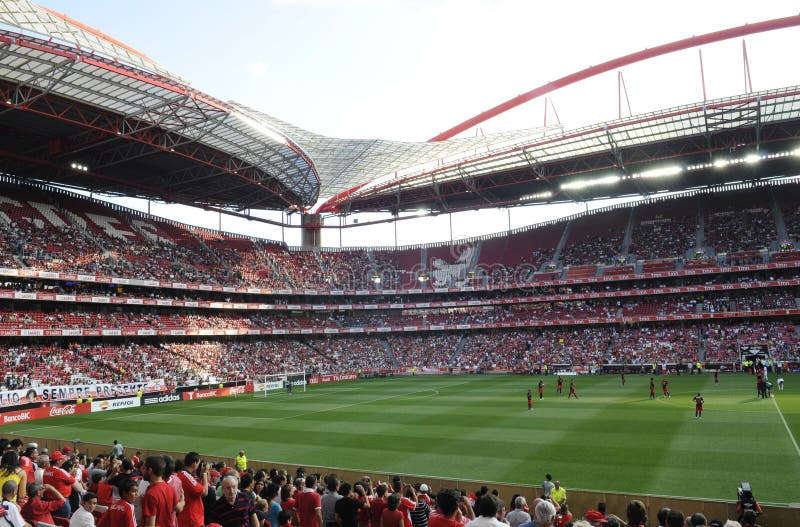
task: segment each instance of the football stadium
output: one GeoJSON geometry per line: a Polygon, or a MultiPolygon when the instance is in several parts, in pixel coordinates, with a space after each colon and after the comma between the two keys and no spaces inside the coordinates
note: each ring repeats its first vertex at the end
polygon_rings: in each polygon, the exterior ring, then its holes
{"type": "Polygon", "coordinates": [[[27,0],[0,0],[0,338],[3,348],[0,396],[2,520],[12,525],[355,527],[567,527],[614,525],[798,527],[800,520],[800,83],[753,89],[751,71],[758,71],[748,40],[778,34],[798,40],[800,16],[760,18],[671,41],[633,47],[573,73],[568,71],[422,140],[348,139],[315,133],[268,114],[281,106],[258,108],[198,89],[147,54],[82,20],[27,0]],[[686,52],[692,55],[703,95],[633,113],[625,69],[686,52]],[[617,106],[610,116],[574,128],[560,122],[554,94],[613,75],[617,106]],[[720,97],[707,95],[705,50],[733,40],[739,52],[732,67],[746,80],[720,97]],[[545,105],[542,125],[494,130],[489,124],[533,101],[545,105]]]}

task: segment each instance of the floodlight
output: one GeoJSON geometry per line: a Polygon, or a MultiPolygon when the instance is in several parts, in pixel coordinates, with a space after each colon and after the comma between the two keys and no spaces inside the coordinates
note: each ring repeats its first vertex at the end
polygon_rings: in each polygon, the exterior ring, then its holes
{"type": "Polygon", "coordinates": [[[754,153],[747,155],[744,159],[745,163],[750,164],[755,164],[761,161],[762,159],[760,155],[754,153]]]}
{"type": "Polygon", "coordinates": [[[583,180],[565,183],[561,185],[561,190],[576,189],[580,189],[593,186],[612,184],[619,182],[622,178],[617,175],[611,175],[591,180],[583,180]]]}
{"type": "Polygon", "coordinates": [[[669,166],[646,170],[642,172],[634,175],[637,177],[646,179],[651,178],[656,178],[673,176],[679,174],[684,171],[681,166],[675,165],[673,166],[669,166]]]}
{"type": "Polygon", "coordinates": [[[713,166],[716,168],[722,168],[728,166],[730,163],[730,161],[725,159],[718,159],[713,162],[713,166]]]}

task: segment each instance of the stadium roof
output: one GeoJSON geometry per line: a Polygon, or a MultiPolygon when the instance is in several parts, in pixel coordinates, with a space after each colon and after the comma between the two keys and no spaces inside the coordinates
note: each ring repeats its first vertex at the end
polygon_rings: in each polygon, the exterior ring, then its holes
{"type": "Polygon", "coordinates": [[[364,187],[325,203],[330,209],[349,202],[355,210],[424,210],[436,213],[490,206],[510,206],[533,202],[582,201],[610,195],[621,196],[680,190],[741,180],[797,173],[800,142],[800,87],[789,87],[672,108],[569,131],[559,131],[508,146],[487,145],[487,149],[471,157],[403,177],[364,187]]]}
{"type": "Polygon", "coordinates": [[[331,197],[319,208],[322,212],[427,210],[434,213],[474,208],[513,205],[537,201],[583,200],[611,193],[617,195],[645,193],[740,177],[734,169],[721,174],[701,167],[692,178],[652,179],[637,177],[666,160],[680,160],[682,166],[704,166],[725,149],[787,149],[798,137],[798,89],[790,88],[686,106],[567,132],[557,126],[430,142],[401,142],[376,139],[340,139],[316,134],[235,102],[223,102],[192,88],[186,81],[134,49],[83,24],[25,0],[0,0],[0,133],[7,139],[0,147],[0,170],[18,176],[93,191],[229,209],[308,209],[321,197],[331,197]],[[591,175],[622,183],[613,187],[572,180],[591,175]]]}
{"type": "MultiPolygon", "coordinates": [[[[405,143],[372,139],[358,140],[331,138],[309,132],[233,102],[223,102],[193,89],[183,80],[138,51],[74,20],[23,0],[0,0],[0,92],[5,109],[0,112],[0,129],[16,141],[3,149],[1,169],[16,175],[96,191],[239,209],[309,207],[321,196],[337,194],[399,170],[417,168],[486,146],[487,138],[477,137],[434,143],[405,143]]],[[[517,131],[494,135],[492,141],[530,137],[533,131],[517,131]]]]}

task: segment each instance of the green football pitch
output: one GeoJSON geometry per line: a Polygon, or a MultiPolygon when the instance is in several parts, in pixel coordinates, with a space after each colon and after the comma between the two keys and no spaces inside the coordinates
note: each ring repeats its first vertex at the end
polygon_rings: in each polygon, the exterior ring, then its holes
{"type": "Polygon", "coordinates": [[[765,503],[786,504],[800,501],[800,375],[784,375],[787,388],[770,399],[756,399],[754,376],[728,373],[715,385],[712,375],[670,377],[671,399],[660,397],[660,378],[656,378],[657,399],[649,400],[649,375],[629,375],[623,387],[619,376],[576,377],[578,399],[567,400],[567,378],[562,396],[555,393],[555,378],[545,376],[544,400],[536,397],[537,376],[470,376],[402,377],[313,386],[293,394],[248,395],[197,402],[183,402],[5,426],[3,436],[15,432],[26,435],[107,444],[117,438],[127,447],[183,451],[196,450],[208,457],[233,457],[238,449],[245,449],[250,459],[278,463],[325,466],[387,474],[396,473],[538,486],[548,471],[567,488],[732,500],[740,481],[749,481],[758,499],[765,503]],[[695,419],[693,397],[698,391],[706,398],[703,419],[695,419]],[[533,388],[535,409],[527,411],[526,392],[533,388]]]}

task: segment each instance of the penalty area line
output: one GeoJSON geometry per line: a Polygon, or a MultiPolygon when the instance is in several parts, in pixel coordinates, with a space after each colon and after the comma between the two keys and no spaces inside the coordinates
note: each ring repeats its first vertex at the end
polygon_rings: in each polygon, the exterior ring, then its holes
{"type": "Polygon", "coordinates": [[[780,418],[786,430],[798,456],[800,456],[800,447],[794,437],[779,407],[777,402],[773,396],[772,400],[774,404],[780,418]]]}

